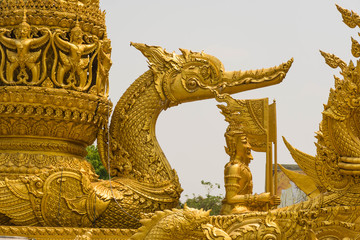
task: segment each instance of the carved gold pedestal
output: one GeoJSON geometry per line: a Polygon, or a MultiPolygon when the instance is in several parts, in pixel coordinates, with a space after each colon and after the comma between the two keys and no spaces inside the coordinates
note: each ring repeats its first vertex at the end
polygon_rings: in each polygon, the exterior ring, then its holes
{"type": "Polygon", "coordinates": [[[132,229],[125,229],[93,228],[73,228],[39,227],[26,227],[28,226],[20,227],[16,227],[14,226],[10,227],[6,227],[0,226],[0,236],[19,236],[26,237],[30,239],[43,240],[54,240],[58,239],[65,240],[120,240],[127,240],[137,231],[132,229]]]}
{"type": "Polygon", "coordinates": [[[20,176],[28,175],[32,175],[50,170],[56,168],[61,168],[82,169],[87,173],[95,177],[92,166],[84,159],[87,153],[85,148],[95,141],[99,127],[106,125],[107,113],[105,108],[109,103],[106,99],[92,95],[73,91],[69,91],[62,89],[53,89],[37,87],[8,86],[6,87],[0,87],[0,180],[9,179],[16,179],[20,176]]]}

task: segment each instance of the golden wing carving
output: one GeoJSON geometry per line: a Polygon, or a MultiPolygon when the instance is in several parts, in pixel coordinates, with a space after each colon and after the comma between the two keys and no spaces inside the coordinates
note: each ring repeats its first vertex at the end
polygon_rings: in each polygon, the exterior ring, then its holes
{"type": "Polygon", "coordinates": [[[3,215],[5,215],[11,219],[11,223],[21,226],[27,226],[34,225],[38,222],[36,217],[32,209],[32,207],[29,194],[27,193],[29,192],[25,184],[20,181],[16,180],[11,180],[5,179],[5,181],[0,181],[0,204],[2,207],[0,211],[3,215]]]}
{"type": "Polygon", "coordinates": [[[89,57],[85,57],[87,58],[81,58],[79,62],[79,66],[81,69],[85,69],[89,64],[89,57]]]}
{"type": "Polygon", "coordinates": [[[56,45],[56,47],[58,47],[61,51],[65,52],[69,52],[70,49],[69,48],[67,45],[67,41],[63,40],[60,36],[60,35],[64,35],[65,33],[61,31],[57,31],[54,35],[54,38],[53,38],[56,45]]]}
{"type": "Polygon", "coordinates": [[[65,54],[61,51],[59,51],[60,58],[64,65],[67,66],[71,66],[71,58],[65,54]]]}
{"type": "Polygon", "coordinates": [[[6,52],[8,60],[12,63],[16,62],[18,60],[18,56],[16,52],[10,51],[6,49],[6,52]]]}
{"type": "Polygon", "coordinates": [[[314,198],[320,194],[320,192],[312,178],[304,174],[301,174],[294,171],[289,170],[285,168],[279,164],[280,169],[284,172],[284,174],[302,190],[308,197],[313,198],[314,198]]]}
{"type": "Polygon", "coordinates": [[[49,29],[41,29],[41,30],[44,35],[40,36],[42,37],[37,38],[33,38],[32,45],[31,44],[31,49],[35,49],[40,48],[47,43],[50,38],[50,34],[51,34],[49,29]]]}
{"type": "Polygon", "coordinates": [[[305,173],[308,176],[312,178],[317,187],[322,186],[321,182],[318,177],[318,175],[316,171],[316,158],[312,156],[302,152],[295,148],[290,145],[284,137],[283,136],[283,140],[286,146],[291,154],[293,158],[299,166],[305,173]]]}
{"type": "Polygon", "coordinates": [[[40,57],[41,53],[41,50],[38,51],[34,52],[32,52],[31,55],[30,53],[27,61],[31,63],[33,63],[37,62],[39,57],[40,57]]]}

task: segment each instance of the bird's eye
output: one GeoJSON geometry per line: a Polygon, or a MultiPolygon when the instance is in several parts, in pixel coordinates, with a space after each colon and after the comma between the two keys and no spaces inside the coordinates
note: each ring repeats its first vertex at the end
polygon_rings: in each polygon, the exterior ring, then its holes
{"type": "Polygon", "coordinates": [[[186,85],[186,89],[191,92],[196,91],[199,86],[197,80],[198,79],[193,78],[189,78],[188,80],[187,78],[185,85],[186,85]]]}

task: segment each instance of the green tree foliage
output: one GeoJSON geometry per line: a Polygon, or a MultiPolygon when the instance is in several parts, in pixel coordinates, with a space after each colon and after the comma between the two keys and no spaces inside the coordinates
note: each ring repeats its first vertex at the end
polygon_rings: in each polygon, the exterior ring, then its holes
{"type": "Polygon", "coordinates": [[[98,151],[97,146],[91,145],[86,148],[87,152],[86,160],[91,163],[95,170],[96,174],[98,174],[100,179],[109,179],[109,176],[106,170],[101,161],[98,151]]]}
{"type": "MultiPolygon", "coordinates": [[[[217,183],[214,184],[210,182],[206,182],[202,179],[201,184],[207,189],[207,193],[205,197],[200,195],[195,195],[194,193],[192,199],[191,197],[190,199],[188,195],[186,195],[187,198],[185,202],[187,205],[189,207],[206,210],[212,209],[210,215],[219,215],[220,213],[223,196],[220,193],[220,196],[215,196],[211,195],[211,191],[217,188],[219,189],[220,185],[217,183]]],[[[184,204],[180,203],[180,205],[182,208],[184,204]]]]}

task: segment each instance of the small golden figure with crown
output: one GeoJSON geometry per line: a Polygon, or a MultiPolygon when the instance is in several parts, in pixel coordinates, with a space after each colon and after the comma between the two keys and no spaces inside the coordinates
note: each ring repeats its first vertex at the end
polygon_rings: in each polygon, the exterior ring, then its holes
{"type": "Polygon", "coordinates": [[[90,64],[93,60],[93,58],[91,62],[89,55],[91,53],[98,47],[98,39],[95,35],[89,44],[83,41],[85,36],[77,21],[75,27],[71,29],[70,36],[70,41],[67,41],[62,38],[61,35],[65,35],[62,31],[58,30],[54,35],[54,39],[56,46],[62,51],[58,51],[60,56],[61,61],[58,65],[58,71],[57,80],[60,85],[65,87],[70,86],[81,90],[91,83],[91,78],[88,82],[88,76],[87,74],[89,70],[90,64]]]}
{"type": "Polygon", "coordinates": [[[248,140],[245,124],[247,125],[243,116],[247,106],[246,101],[258,101],[256,100],[236,100],[230,97],[228,94],[217,95],[217,100],[220,102],[226,102],[229,106],[218,105],[225,117],[225,121],[229,122],[229,125],[226,131],[225,136],[227,147],[225,147],[226,152],[230,157],[230,161],[225,165],[224,178],[226,193],[221,210],[221,214],[225,215],[230,214],[238,214],[251,211],[264,211],[274,207],[280,204],[280,199],[279,197],[268,192],[253,195],[253,184],[251,171],[249,167],[249,163],[253,158],[251,151],[252,148],[248,140]]]}

